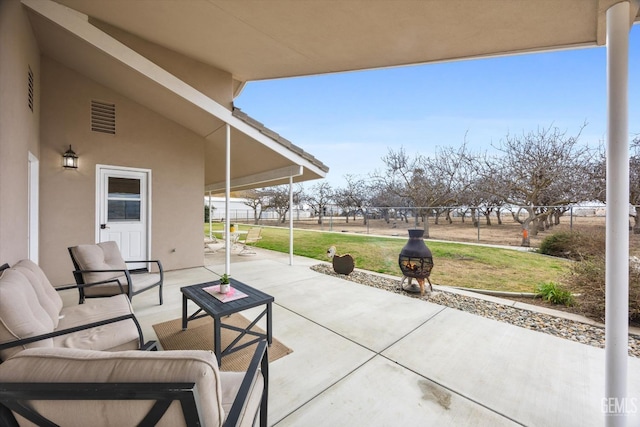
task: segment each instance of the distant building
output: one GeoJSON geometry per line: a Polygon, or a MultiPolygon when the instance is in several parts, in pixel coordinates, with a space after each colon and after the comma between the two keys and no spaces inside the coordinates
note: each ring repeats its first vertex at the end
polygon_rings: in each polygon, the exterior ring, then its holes
{"type": "MultiPolygon", "coordinates": [[[[230,203],[229,207],[230,213],[230,217],[232,220],[237,219],[245,219],[253,220],[253,209],[244,202],[248,200],[244,198],[230,198],[230,203]]],[[[212,206],[211,217],[211,221],[220,221],[224,220],[225,212],[225,197],[212,197],[204,196],[204,206],[212,206]]]]}

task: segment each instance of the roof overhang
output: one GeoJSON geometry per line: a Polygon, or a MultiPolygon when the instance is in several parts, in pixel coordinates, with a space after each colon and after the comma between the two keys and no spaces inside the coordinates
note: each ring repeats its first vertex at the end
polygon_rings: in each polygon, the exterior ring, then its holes
{"type": "MultiPolygon", "coordinates": [[[[589,46],[605,45],[606,9],[623,0],[547,0],[525,1],[503,0],[403,0],[381,1],[359,0],[330,1],[252,0],[184,0],[180,1],[128,0],[90,1],[82,0],[57,0],[58,2],[144,39],[231,73],[238,82],[437,62],[589,46]]],[[[633,13],[629,21],[639,21],[638,0],[631,0],[633,13]]]]}
{"type": "Polygon", "coordinates": [[[225,124],[231,125],[231,170],[233,182],[238,183],[234,190],[281,183],[285,178],[277,177],[272,183],[264,177],[278,175],[271,172],[295,169],[295,181],[301,181],[322,178],[326,175],[328,168],[312,156],[300,150],[296,151],[269,135],[237,117],[229,110],[91,24],[88,16],[48,0],[22,0],[30,11],[30,19],[42,53],[95,81],[120,93],[138,103],[181,125],[206,139],[205,174],[205,186],[214,187],[225,179],[224,151],[226,146],[225,124]]]}
{"type": "MultiPolygon", "coordinates": [[[[224,178],[225,123],[231,126],[231,165],[234,190],[245,189],[250,181],[260,182],[274,170],[281,171],[292,166],[303,166],[303,172],[294,179],[300,181],[325,177],[328,168],[316,159],[244,115],[227,109],[91,24],[103,23],[231,74],[234,80],[233,94],[239,94],[245,81],[426,63],[600,45],[605,43],[606,9],[623,0],[539,0],[534,2],[506,0],[409,0],[377,1],[361,0],[297,2],[288,0],[242,0],[184,0],[180,1],[130,0],[91,1],[77,0],[21,0],[30,9],[32,25],[43,53],[96,81],[180,124],[207,139],[205,186],[218,189],[224,178]]],[[[631,0],[630,23],[640,21],[640,0],[631,0]]],[[[288,177],[273,179],[270,185],[288,182],[288,177]]]]}

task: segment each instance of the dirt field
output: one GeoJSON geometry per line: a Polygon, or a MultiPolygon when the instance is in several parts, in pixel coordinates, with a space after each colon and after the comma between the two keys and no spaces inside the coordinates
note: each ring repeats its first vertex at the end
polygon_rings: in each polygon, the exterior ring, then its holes
{"type": "MultiPolygon", "coordinates": [[[[442,217],[439,224],[434,224],[434,218],[429,219],[428,231],[430,239],[450,241],[481,243],[510,246],[520,246],[522,241],[522,229],[520,224],[516,222],[509,216],[504,216],[502,224],[498,224],[496,218],[492,217],[492,225],[487,226],[483,218],[479,228],[473,226],[469,218],[463,223],[460,218],[453,218],[453,224],[448,224],[442,217]]],[[[415,227],[414,219],[410,218],[408,223],[398,220],[392,220],[388,223],[381,219],[370,220],[368,225],[364,225],[363,218],[357,218],[355,222],[350,218],[348,224],[343,217],[325,218],[322,225],[317,224],[317,219],[311,219],[303,221],[294,221],[294,228],[310,229],[339,232],[350,232],[389,236],[408,236],[407,229],[415,227]]],[[[557,232],[571,230],[605,235],[605,218],[601,216],[574,216],[572,220],[569,216],[561,217],[561,223],[546,230],[539,231],[537,235],[530,234],[531,248],[537,248],[545,237],[557,232]]],[[[640,256],[640,235],[630,234],[630,254],[640,256]]],[[[275,221],[260,221],[264,225],[288,227],[288,222],[284,224],[279,224],[275,221]]],[[[417,227],[425,228],[421,221],[417,227]]]]}

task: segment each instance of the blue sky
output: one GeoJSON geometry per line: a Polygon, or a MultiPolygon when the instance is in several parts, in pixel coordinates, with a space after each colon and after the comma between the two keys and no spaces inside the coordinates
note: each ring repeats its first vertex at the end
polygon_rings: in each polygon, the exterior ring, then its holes
{"type": "MultiPolygon", "coordinates": [[[[365,177],[375,170],[385,168],[381,158],[392,148],[404,147],[407,153],[429,155],[438,147],[460,146],[466,137],[469,148],[474,151],[488,151],[507,135],[533,131],[540,127],[556,126],[571,135],[577,133],[583,123],[588,122],[579,141],[594,146],[606,138],[606,47],[594,48],[416,66],[254,82],[249,82],[234,103],[246,113],[312,154],[330,167],[327,179],[333,187],[343,186],[344,175],[349,174],[365,177]]],[[[632,28],[630,42],[629,125],[631,134],[640,134],[640,24],[632,28]]],[[[304,184],[307,188],[317,181],[304,184]]]]}

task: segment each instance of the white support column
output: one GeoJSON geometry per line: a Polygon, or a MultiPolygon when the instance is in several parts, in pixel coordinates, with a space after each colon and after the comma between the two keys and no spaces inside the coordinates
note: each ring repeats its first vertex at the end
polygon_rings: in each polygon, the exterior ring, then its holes
{"type": "Polygon", "coordinates": [[[225,219],[224,223],[225,249],[225,273],[229,275],[231,274],[230,265],[230,256],[232,248],[232,244],[230,238],[230,189],[231,147],[231,130],[230,126],[227,122],[225,126],[226,131],[225,168],[225,219]]]}
{"type": "Polygon", "coordinates": [[[211,240],[213,239],[212,224],[212,204],[211,200],[212,194],[210,190],[208,193],[208,199],[209,219],[209,239],[211,240]]]}
{"type": "Polygon", "coordinates": [[[289,255],[290,265],[293,265],[293,210],[292,212],[293,206],[293,176],[290,176],[289,179],[289,255]]]}
{"type": "Polygon", "coordinates": [[[608,122],[607,141],[606,192],[606,293],[605,336],[605,400],[603,407],[605,414],[605,425],[609,427],[622,427],[627,425],[627,417],[624,411],[627,406],[628,315],[629,259],[629,160],[628,125],[628,68],[629,22],[630,6],[628,2],[619,2],[606,11],[607,53],[607,118],[608,122]]]}

